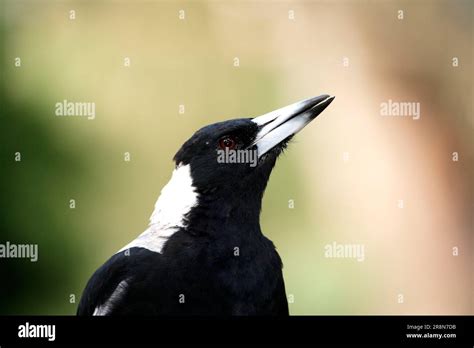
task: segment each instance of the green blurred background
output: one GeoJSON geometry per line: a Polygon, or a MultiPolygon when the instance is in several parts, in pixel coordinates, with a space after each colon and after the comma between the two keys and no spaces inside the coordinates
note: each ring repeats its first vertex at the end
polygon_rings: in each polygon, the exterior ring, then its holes
{"type": "Polygon", "coordinates": [[[0,259],[0,314],[73,314],[89,275],[110,256],[145,229],[155,201],[174,169],[171,159],[181,144],[201,126],[229,118],[259,115],[304,98],[325,93],[336,95],[336,99],[318,120],[297,136],[275,169],[265,194],[261,224],[266,235],[273,240],[284,262],[284,272],[291,314],[473,314],[473,222],[472,217],[473,123],[473,1],[209,1],[1,1],[1,119],[0,243],[38,243],[40,260],[0,259]],[[421,102],[421,119],[381,117],[379,104],[388,100],[421,102]],[[55,104],[64,100],[96,103],[96,118],[55,117],[55,104]],[[324,246],[332,242],[365,244],[365,260],[324,258],[324,246]],[[15,152],[21,152],[22,162],[14,162],[15,152]],[[76,199],[76,209],[69,209],[69,199],[76,199]],[[459,152],[459,161],[452,162],[452,152],[459,152]],[[124,152],[131,154],[131,162],[124,161],[124,152]],[[454,56],[460,61],[456,68],[451,62],[454,56]],[[21,58],[21,67],[15,66],[15,58],[21,58]],[[459,256],[453,256],[453,247],[459,248],[459,256]],[[405,208],[396,206],[401,198],[405,208]],[[123,65],[127,56],[131,66],[123,65]]]}

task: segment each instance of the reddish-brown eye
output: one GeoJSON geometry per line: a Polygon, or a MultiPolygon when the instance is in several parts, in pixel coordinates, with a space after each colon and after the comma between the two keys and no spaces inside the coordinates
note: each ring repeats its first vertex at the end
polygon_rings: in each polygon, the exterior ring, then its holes
{"type": "Polygon", "coordinates": [[[222,150],[223,149],[227,148],[231,150],[235,148],[237,142],[235,137],[229,136],[225,136],[219,140],[219,146],[222,150]]]}

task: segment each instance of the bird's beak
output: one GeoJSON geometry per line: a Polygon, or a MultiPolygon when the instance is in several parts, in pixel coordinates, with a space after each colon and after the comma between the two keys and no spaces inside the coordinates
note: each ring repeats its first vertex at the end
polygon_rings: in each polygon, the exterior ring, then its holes
{"type": "Polygon", "coordinates": [[[322,95],[321,96],[310,98],[287,106],[282,108],[252,119],[260,128],[255,139],[252,144],[257,146],[258,156],[259,158],[284,140],[300,131],[302,129],[314,119],[334,100],[335,96],[322,95]]]}

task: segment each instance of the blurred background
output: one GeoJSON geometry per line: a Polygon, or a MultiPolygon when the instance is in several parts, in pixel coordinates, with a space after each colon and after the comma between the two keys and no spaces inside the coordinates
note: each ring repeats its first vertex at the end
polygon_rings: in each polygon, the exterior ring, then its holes
{"type": "Polygon", "coordinates": [[[0,258],[0,314],[74,314],[82,291],[89,277],[105,260],[145,229],[155,201],[173,171],[172,157],[183,142],[200,126],[230,118],[255,116],[311,96],[329,93],[337,98],[319,118],[296,137],[272,174],[264,200],[261,221],[263,231],[275,243],[284,263],[284,273],[291,314],[473,314],[473,87],[473,29],[474,5],[472,1],[124,1],[2,1],[1,13],[1,55],[0,242],[39,244],[39,261],[0,258]],[[421,103],[421,118],[381,116],[380,107],[387,100],[421,103]],[[96,103],[96,118],[55,116],[55,104],[64,101],[96,103]],[[325,257],[325,246],[332,243],[365,245],[365,260],[325,257]],[[75,209],[70,208],[70,199],[75,199],[75,209]],[[21,161],[15,161],[16,152],[21,153],[21,161]],[[131,161],[123,160],[127,151],[131,161]]]}

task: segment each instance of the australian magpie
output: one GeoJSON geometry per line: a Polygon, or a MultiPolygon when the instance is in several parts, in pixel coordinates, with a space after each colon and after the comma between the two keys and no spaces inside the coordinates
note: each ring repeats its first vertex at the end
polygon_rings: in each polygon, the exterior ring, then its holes
{"type": "Polygon", "coordinates": [[[282,270],[282,262],[272,242],[262,234],[259,219],[263,194],[277,158],[292,137],[321,113],[335,99],[327,94],[307,99],[255,118],[234,119],[205,126],[184,143],[174,157],[175,169],[169,182],[162,190],[150,219],[149,227],[133,241],[120,250],[95,272],[85,288],[77,311],[77,315],[289,315],[282,270]],[[255,165],[249,165],[253,158],[255,165]]]}

